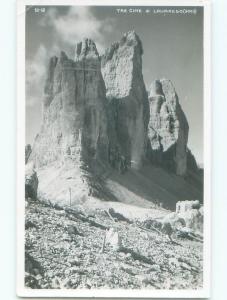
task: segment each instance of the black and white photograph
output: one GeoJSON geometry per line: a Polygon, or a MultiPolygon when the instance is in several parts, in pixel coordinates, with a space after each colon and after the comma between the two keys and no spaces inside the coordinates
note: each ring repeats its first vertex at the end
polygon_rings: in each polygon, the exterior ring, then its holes
{"type": "Polygon", "coordinates": [[[63,2],[43,1],[28,1],[18,6],[19,38],[18,42],[19,64],[18,80],[20,84],[18,104],[20,126],[18,136],[19,148],[18,211],[18,295],[23,296],[84,296],[155,297],[159,296],[202,297],[209,295],[209,282],[210,264],[209,260],[210,192],[210,158],[209,79],[209,56],[205,46],[209,38],[207,19],[209,19],[209,8],[206,1],[189,1],[187,6],[180,5],[178,1],[167,1],[168,5],[158,5],[158,1],[148,1],[143,5],[121,0],[122,4],[85,1],[63,2]]]}

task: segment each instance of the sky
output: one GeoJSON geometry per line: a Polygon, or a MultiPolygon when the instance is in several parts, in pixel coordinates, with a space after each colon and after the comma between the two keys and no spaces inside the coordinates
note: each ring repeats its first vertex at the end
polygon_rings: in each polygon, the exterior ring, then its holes
{"type": "Polygon", "coordinates": [[[196,157],[198,163],[203,164],[203,7],[188,7],[184,11],[180,8],[168,7],[168,12],[158,7],[116,7],[110,6],[106,7],[100,6],[85,7],[71,6],[28,6],[26,14],[26,119],[26,143],[32,144],[36,135],[40,131],[41,119],[41,107],[46,70],[49,58],[53,55],[59,56],[61,50],[65,51],[69,57],[73,58],[76,43],[87,37],[94,40],[100,54],[115,41],[119,40],[126,31],[135,30],[142,42],[144,51],[143,58],[143,74],[146,87],[148,91],[152,80],[163,78],[170,79],[175,87],[181,105],[186,115],[189,125],[189,137],[188,146],[196,157]]]}

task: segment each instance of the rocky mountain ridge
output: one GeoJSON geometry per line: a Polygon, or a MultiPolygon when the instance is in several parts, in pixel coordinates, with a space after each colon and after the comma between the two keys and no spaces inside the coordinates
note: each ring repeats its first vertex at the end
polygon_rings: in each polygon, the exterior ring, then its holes
{"type": "Polygon", "coordinates": [[[184,175],[187,171],[187,151],[186,153],[187,146],[189,127],[186,117],[179,103],[178,97],[171,81],[166,79],[159,80],[156,80],[151,84],[149,97],[150,109],[149,133],[151,161],[158,162],[162,164],[179,175],[184,175]]]}
{"type": "MultiPolygon", "coordinates": [[[[49,63],[44,93],[41,129],[34,142],[28,161],[33,161],[41,183],[51,168],[53,177],[51,181],[44,179],[48,184],[40,185],[40,192],[58,189],[58,196],[69,188],[74,198],[80,196],[96,196],[102,199],[122,201],[106,187],[106,179],[110,178],[112,172],[118,172],[122,175],[132,171],[141,172],[148,164],[151,170],[155,165],[184,178],[197,181],[197,164],[193,156],[187,147],[189,127],[186,117],[180,105],[177,94],[171,81],[166,79],[155,80],[151,85],[149,95],[147,94],[143,78],[142,67],[142,58],[143,50],[141,40],[133,30],[125,34],[120,41],[113,44],[106,51],[104,55],[100,58],[94,41],[86,39],[76,44],[74,60],[68,58],[65,53],[61,52],[60,57],[52,57],[49,63]]],[[[198,199],[202,198],[200,193],[196,193],[198,199]]],[[[188,199],[192,197],[188,193],[188,199]]]]}
{"type": "Polygon", "coordinates": [[[149,117],[149,106],[142,71],[142,44],[138,36],[135,32],[129,32],[123,36],[120,42],[115,43],[109,48],[106,51],[102,58],[102,73],[106,87],[106,96],[108,105],[109,129],[109,138],[110,164],[114,166],[115,157],[119,155],[123,157],[127,165],[132,168],[139,169],[142,165],[146,157],[147,137],[147,129],[149,117]]]}

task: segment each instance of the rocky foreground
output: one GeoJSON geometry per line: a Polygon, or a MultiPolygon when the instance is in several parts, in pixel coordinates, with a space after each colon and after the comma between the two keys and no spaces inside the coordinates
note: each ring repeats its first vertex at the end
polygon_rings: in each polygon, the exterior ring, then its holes
{"type": "MultiPolygon", "coordinates": [[[[69,207],[54,206],[41,201],[26,201],[26,217],[25,226],[26,232],[25,255],[25,284],[27,288],[48,289],[56,289],[60,288],[73,289],[115,288],[134,289],[144,288],[155,289],[198,289],[202,287],[202,268],[203,262],[202,251],[203,241],[197,238],[193,239],[186,235],[180,237],[176,229],[171,232],[171,240],[169,236],[169,232],[154,228],[154,220],[148,219],[142,222],[138,223],[136,219],[127,219],[123,215],[110,213],[114,211],[96,208],[92,210],[79,205],[76,210],[69,207]],[[109,232],[115,232],[110,237],[109,232]]],[[[161,208],[156,208],[157,214],[161,208]]]]}

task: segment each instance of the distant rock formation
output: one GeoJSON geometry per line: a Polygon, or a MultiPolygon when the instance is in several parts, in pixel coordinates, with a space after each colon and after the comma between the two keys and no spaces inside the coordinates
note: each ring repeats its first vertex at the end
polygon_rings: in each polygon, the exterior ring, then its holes
{"type": "Polygon", "coordinates": [[[142,44],[136,32],[132,31],[125,34],[120,41],[115,43],[100,58],[95,44],[92,40],[86,39],[76,44],[74,58],[70,59],[63,51],[59,57],[51,57],[48,65],[42,105],[42,122],[40,131],[36,137],[31,151],[31,147],[27,146],[25,156],[26,162],[33,162],[39,177],[39,198],[54,200],[58,204],[83,202],[91,196],[109,200],[122,200],[122,194],[128,195],[126,187],[124,193],[118,193],[111,188],[116,185],[107,180],[112,176],[116,180],[116,172],[112,172],[111,167],[117,170],[122,174],[131,168],[140,172],[129,172],[130,181],[133,177],[135,182],[128,184],[127,179],[125,185],[131,188],[129,197],[135,194],[135,199],[141,199],[141,195],[136,195],[136,191],[146,189],[146,197],[153,200],[155,198],[162,200],[167,197],[173,208],[174,203],[186,195],[190,199],[200,199],[202,182],[193,172],[198,168],[194,157],[187,147],[189,126],[172,83],[168,79],[155,80],[151,85],[149,97],[145,87],[142,71],[142,44]],[[188,175],[186,170],[191,170],[193,174],[180,178],[171,178],[172,174],[167,174],[166,169],[178,175],[188,175]],[[160,174],[166,178],[161,184],[155,183],[154,174],[160,174]],[[138,189],[131,186],[138,181],[138,189]],[[154,163],[165,169],[154,168],[154,163]],[[152,172],[152,168],[161,170],[161,174],[158,170],[152,172]]]}
{"type": "Polygon", "coordinates": [[[25,170],[25,196],[26,198],[30,198],[34,200],[36,200],[37,196],[38,183],[38,179],[37,174],[34,168],[34,166],[32,162],[31,162],[27,164],[25,170]]]}
{"type": "Polygon", "coordinates": [[[29,145],[28,143],[25,147],[25,164],[27,164],[29,158],[32,151],[30,143],[29,145]]]}
{"type": "Polygon", "coordinates": [[[149,140],[148,151],[148,156],[153,163],[157,163],[176,173],[178,175],[182,175],[186,174],[187,168],[187,146],[189,126],[184,113],[179,103],[178,97],[173,85],[170,80],[164,79],[156,80],[151,84],[149,96],[150,112],[150,118],[148,128],[148,136],[149,140]]]}
{"type": "Polygon", "coordinates": [[[75,54],[75,60],[70,60],[63,51],[59,57],[53,57],[50,59],[44,92],[45,94],[43,102],[43,117],[41,130],[35,140],[32,153],[32,158],[38,167],[50,164],[54,162],[62,164],[69,160],[78,164],[83,163],[90,166],[100,160],[103,162],[107,161],[108,151],[107,122],[107,114],[105,92],[105,85],[101,73],[101,65],[99,56],[94,42],[89,39],[85,39],[76,45],[75,54]]]}
{"type": "Polygon", "coordinates": [[[99,162],[110,165],[122,173],[129,168],[140,169],[147,156],[152,163],[160,165],[180,175],[186,175],[187,168],[196,169],[196,161],[187,147],[189,125],[178,100],[178,97],[171,81],[166,79],[156,80],[151,84],[149,99],[145,88],[142,71],[142,57],[143,51],[141,42],[135,31],[125,33],[120,41],[113,44],[100,59],[95,43],[89,39],[85,39],[76,45],[74,60],[68,58],[62,51],[59,58],[55,56],[50,59],[44,91],[42,122],[41,130],[35,140],[32,153],[27,149],[26,157],[30,156],[37,166],[44,166],[55,162],[61,165],[68,160],[91,167],[99,162]]]}
{"type": "Polygon", "coordinates": [[[109,140],[110,144],[109,151],[109,157],[110,163],[113,167],[120,168],[119,164],[123,164],[122,168],[130,166],[136,169],[140,168],[145,157],[147,140],[147,128],[149,117],[149,108],[146,90],[143,79],[142,68],[142,57],[143,51],[141,41],[134,31],[125,34],[119,42],[114,43],[111,47],[107,49],[102,59],[102,72],[106,87],[106,95],[108,102],[109,140]]]}

